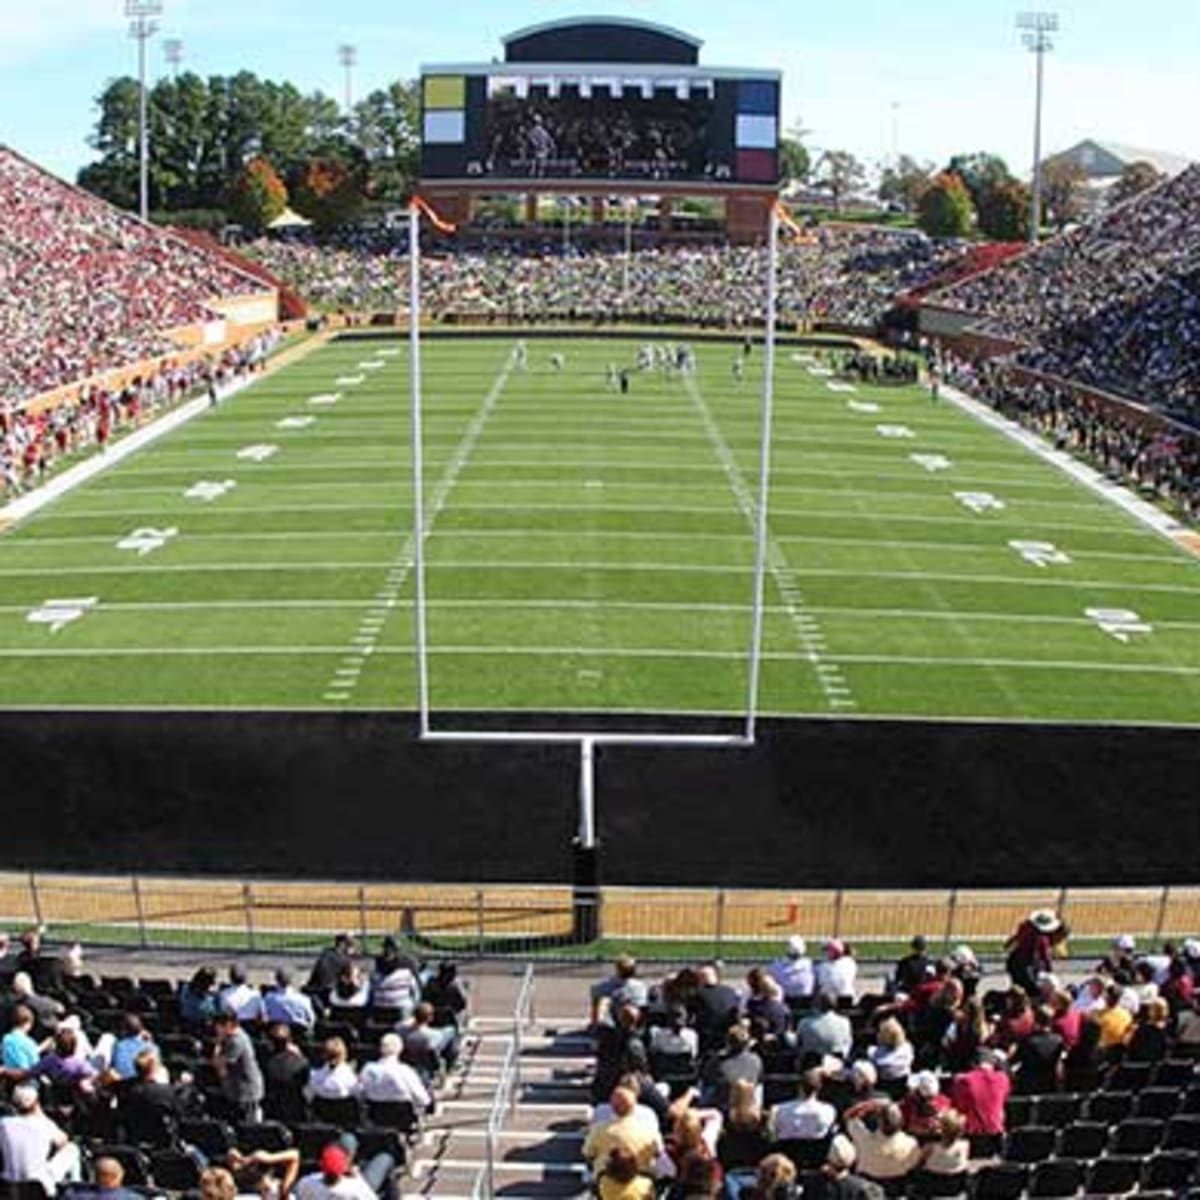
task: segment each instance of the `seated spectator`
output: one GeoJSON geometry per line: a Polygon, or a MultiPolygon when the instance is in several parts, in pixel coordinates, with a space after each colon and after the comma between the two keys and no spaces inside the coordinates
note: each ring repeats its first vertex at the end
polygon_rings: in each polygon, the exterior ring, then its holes
{"type": "Polygon", "coordinates": [[[749,1029],[741,1023],[729,1027],[724,1048],[709,1055],[702,1068],[702,1104],[725,1111],[729,1105],[732,1086],[740,1080],[758,1086],[763,1074],[762,1059],[751,1049],[749,1029]]]}
{"type": "Polygon", "coordinates": [[[35,1017],[31,1009],[20,1003],[12,1009],[12,1026],[0,1042],[0,1051],[4,1072],[20,1077],[36,1068],[42,1049],[33,1036],[35,1017]]]}
{"type": "Polygon", "coordinates": [[[79,1051],[77,1034],[72,1030],[60,1028],[55,1035],[52,1048],[42,1055],[32,1072],[32,1076],[48,1079],[50,1083],[68,1089],[81,1097],[90,1097],[95,1094],[98,1074],[95,1067],[79,1051]]]}
{"type": "Polygon", "coordinates": [[[11,1003],[13,1007],[22,1006],[31,1011],[35,1020],[35,1035],[41,1037],[52,1035],[57,1028],[58,1021],[65,1013],[64,1005],[51,997],[38,994],[35,990],[30,973],[20,970],[14,975],[11,985],[11,1003]]]}
{"type": "Polygon", "coordinates": [[[793,1162],[784,1154],[772,1153],[763,1157],[758,1163],[752,1184],[740,1192],[740,1200],[796,1200],[800,1193],[797,1184],[797,1171],[793,1162]]]}
{"type": "Polygon", "coordinates": [[[1200,1060],[1200,994],[1193,999],[1191,1006],[1179,1012],[1176,1023],[1174,1050],[1175,1054],[1200,1060]]]}
{"type": "Polygon", "coordinates": [[[343,971],[354,966],[353,956],[356,945],[353,935],[347,931],[335,936],[332,946],[328,947],[321,952],[313,965],[307,985],[308,991],[324,996],[331,991],[343,971]]]}
{"type": "Polygon", "coordinates": [[[399,1010],[401,1020],[409,1018],[422,996],[415,963],[408,956],[400,955],[395,938],[387,937],[383,941],[380,954],[376,958],[370,985],[370,1002],[372,1006],[399,1010]]]}
{"type": "Polygon", "coordinates": [[[345,1041],[339,1037],[330,1037],[322,1044],[322,1064],[312,1071],[305,1089],[305,1095],[309,1101],[318,1098],[330,1100],[346,1099],[354,1096],[358,1093],[359,1081],[354,1066],[350,1061],[345,1041]]]}
{"type": "Polygon", "coordinates": [[[824,1158],[826,1141],[837,1127],[837,1113],[834,1107],[819,1097],[824,1080],[821,1070],[815,1068],[805,1071],[801,1078],[798,1099],[773,1106],[768,1115],[768,1130],[775,1142],[802,1141],[821,1145],[821,1149],[814,1161],[814,1167],[824,1158]]]}
{"type": "Polygon", "coordinates": [[[892,988],[895,993],[906,995],[913,993],[926,979],[932,973],[934,964],[927,955],[927,942],[923,936],[917,935],[911,941],[910,952],[898,961],[892,977],[892,988]]]}
{"type": "Polygon", "coordinates": [[[1083,1013],[1073,1005],[1070,993],[1058,988],[1050,998],[1050,1007],[1053,1013],[1052,1027],[1062,1040],[1065,1052],[1070,1052],[1079,1040],[1083,1023],[1083,1013]]]}
{"type": "Polygon", "coordinates": [[[755,966],[747,975],[747,982],[750,992],[745,1008],[745,1014],[755,1038],[760,1041],[777,1042],[785,1037],[790,1028],[791,1016],[790,1010],[784,1002],[782,989],[774,978],[755,966]]]}
{"type": "Polygon", "coordinates": [[[233,1013],[241,1023],[256,1023],[265,1019],[265,1008],[261,991],[249,984],[246,969],[239,964],[233,964],[229,970],[229,983],[219,991],[218,1005],[222,1010],[233,1013]]]}
{"type": "Polygon", "coordinates": [[[1138,1019],[1130,1032],[1126,1046],[1126,1061],[1156,1062],[1167,1056],[1171,1043],[1169,1028],[1170,1009],[1166,1001],[1160,997],[1152,998],[1140,1011],[1138,1019]]]}
{"type": "Polygon", "coordinates": [[[600,1200],[654,1200],[656,1194],[655,1183],[651,1176],[639,1173],[637,1156],[626,1147],[618,1145],[613,1147],[603,1164],[597,1180],[597,1189],[600,1200]]]}
{"type": "Polygon", "coordinates": [[[719,968],[714,962],[701,967],[698,973],[698,985],[692,1000],[691,1011],[703,1054],[722,1045],[731,1026],[738,1020],[741,1006],[741,1000],[736,990],[722,981],[719,968]]]}
{"type": "Polygon", "coordinates": [[[1019,1094],[1033,1095],[1055,1092],[1060,1086],[1066,1047],[1062,1037],[1054,1028],[1054,1014],[1048,1007],[1040,1006],[1034,1015],[1034,1030],[1016,1046],[1012,1058],[1014,1091],[1019,1094]]]}
{"type": "Polygon", "coordinates": [[[172,1144],[179,1123],[187,1114],[187,1107],[180,1089],[168,1082],[155,1048],[147,1046],[134,1059],[135,1077],[122,1085],[116,1093],[118,1122],[126,1139],[132,1142],[162,1147],[172,1144]]]}
{"type": "Polygon", "coordinates": [[[650,1173],[660,1154],[664,1153],[664,1146],[656,1122],[653,1130],[635,1116],[636,1097],[630,1089],[618,1087],[613,1091],[610,1101],[612,1118],[593,1127],[587,1136],[582,1151],[584,1159],[598,1170],[608,1160],[613,1149],[621,1148],[634,1156],[639,1172],[650,1173]]]}
{"type": "Polygon", "coordinates": [[[1006,996],[1004,1009],[997,1023],[992,1039],[993,1044],[1008,1053],[1033,1032],[1034,1024],[1033,1009],[1030,996],[1019,988],[1011,988],[1006,996]]]}
{"type": "Polygon", "coordinates": [[[975,998],[967,999],[955,1013],[943,1036],[941,1050],[941,1061],[945,1069],[952,1073],[959,1073],[970,1069],[976,1061],[980,1051],[990,1042],[992,1035],[992,1026],[980,1001],[975,998]]]}
{"type": "Polygon", "coordinates": [[[67,1200],[143,1200],[142,1193],[124,1186],[124,1170],[119,1161],[106,1155],[95,1159],[92,1169],[94,1184],[89,1185],[73,1183],[64,1188],[61,1194],[67,1200]]]}
{"type": "Polygon", "coordinates": [[[217,972],[209,966],[202,966],[180,989],[180,1017],[185,1025],[195,1030],[204,1030],[218,1011],[217,983],[217,972]]]}
{"type": "Polygon", "coordinates": [[[327,1145],[320,1155],[317,1172],[304,1176],[296,1184],[294,1194],[297,1200],[377,1200],[387,1200],[396,1193],[390,1178],[395,1164],[393,1158],[385,1153],[374,1156],[361,1170],[355,1166],[354,1155],[342,1142],[327,1145]]]}
{"type": "Polygon", "coordinates": [[[1122,1004],[1123,987],[1118,983],[1114,982],[1107,985],[1104,992],[1104,1004],[1093,1013],[1090,1018],[1099,1028],[1099,1048],[1102,1053],[1112,1055],[1123,1046],[1132,1029],[1133,1017],[1128,1008],[1122,1004]]]}
{"type": "Polygon", "coordinates": [[[833,938],[824,943],[824,958],[815,967],[815,987],[818,992],[834,999],[853,1001],[856,997],[857,963],[849,946],[839,939],[833,938]]]}
{"type": "Polygon", "coordinates": [[[693,1152],[682,1161],[675,1180],[668,1188],[665,1194],[666,1200],[716,1200],[722,1191],[722,1178],[720,1166],[714,1159],[693,1152]]]}
{"type": "Polygon", "coordinates": [[[298,1177],[301,1165],[300,1151],[294,1148],[275,1151],[259,1149],[245,1154],[235,1147],[229,1151],[225,1165],[232,1176],[239,1196],[261,1197],[265,1200],[276,1197],[286,1200],[291,1194],[298,1177]]]}
{"type": "Polygon", "coordinates": [[[964,998],[968,999],[974,997],[982,973],[977,957],[969,945],[961,944],[951,952],[950,959],[952,966],[952,974],[963,986],[964,998]]]}
{"type": "Polygon", "coordinates": [[[669,1011],[667,1024],[654,1026],[649,1031],[649,1040],[648,1049],[651,1055],[690,1055],[694,1060],[699,1052],[699,1040],[695,1030],[691,1028],[688,1011],[681,1005],[675,1005],[669,1011]]]}
{"type": "Polygon", "coordinates": [[[856,1148],[850,1138],[839,1134],[832,1139],[825,1164],[820,1175],[810,1180],[806,1178],[803,1193],[805,1200],[883,1200],[885,1193],[879,1184],[853,1172],[858,1160],[856,1148]]]}
{"type": "Polygon", "coordinates": [[[854,1147],[860,1173],[872,1180],[881,1181],[903,1178],[921,1161],[921,1149],[916,1140],[903,1131],[903,1120],[899,1107],[891,1102],[867,1101],[848,1110],[845,1115],[846,1128],[854,1147]]]}
{"type": "Polygon", "coordinates": [[[445,1027],[451,1026],[461,1032],[469,1004],[469,998],[466,986],[458,976],[458,969],[456,963],[443,961],[439,964],[433,977],[427,980],[421,991],[421,998],[434,1007],[436,1024],[445,1027]]]}
{"type": "Polygon", "coordinates": [[[81,1159],[78,1145],[71,1141],[67,1134],[42,1112],[36,1087],[29,1084],[20,1084],[13,1089],[11,1096],[13,1115],[0,1117],[0,1159],[3,1179],[12,1183],[39,1182],[49,1196],[54,1196],[60,1183],[78,1183],[81,1179],[81,1159]]]}
{"type": "Polygon", "coordinates": [[[316,1015],[311,998],[295,988],[292,973],[283,967],[275,971],[275,987],[266,993],[264,1000],[265,1019],[273,1023],[283,1023],[308,1031],[315,1025],[316,1015]]]}
{"type": "Polygon", "coordinates": [[[675,1165],[677,1176],[682,1174],[684,1165],[689,1158],[695,1157],[716,1160],[716,1148],[723,1123],[721,1114],[712,1109],[685,1108],[673,1114],[671,1130],[664,1143],[667,1154],[675,1165]]]}
{"type": "Polygon", "coordinates": [[[308,1119],[307,1088],[311,1072],[309,1060],[296,1044],[288,1024],[280,1022],[271,1026],[268,1032],[269,1052],[263,1064],[264,1084],[264,1110],[267,1118],[288,1123],[302,1122],[308,1119]]]}
{"type": "Polygon", "coordinates": [[[926,1145],[921,1162],[921,1169],[931,1174],[957,1176],[964,1174],[969,1168],[971,1153],[970,1143],[965,1136],[965,1121],[961,1114],[951,1108],[939,1114],[937,1138],[926,1145]]]}
{"type": "Polygon", "coordinates": [[[942,1094],[938,1075],[931,1071],[921,1071],[909,1076],[907,1093],[900,1104],[904,1130],[923,1143],[940,1135],[942,1115],[950,1109],[951,1103],[948,1097],[942,1094]]]}
{"type": "Polygon", "coordinates": [[[836,1011],[836,999],[823,991],[816,995],[812,1012],[801,1019],[797,1027],[797,1048],[804,1060],[819,1060],[828,1054],[844,1058],[849,1055],[853,1042],[853,1029],[849,1018],[836,1011]]]}
{"type": "Polygon", "coordinates": [[[411,1020],[398,1024],[397,1030],[403,1038],[405,1059],[420,1070],[432,1067],[439,1075],[442,1069],[452,1069],[457,1059],[459,1039],[457,1028],[451,1025],[439,1026],[434,1024],[435,1013],[432,1005],[425,1000],[417,1005],[411,1020]]]}
{"type": "Polygon", "coordinates": [[[814,974],[812,960],[808,955],[806,941],[797,934],[788,940],[785,955],[771,963],[768,969],[771,976],[781,987],[785,1001],[810,998],[814,989],[814,974]]]}
{"type": "Polygon", "coordinates": [[[1004,1056],[998,1051],[984,1050],[979,1053],[975,1067],[954,1077],[951,1093],[951,1104],[964,1118],[966,1132],[971,1142],[973,1155],[985,1156],[996,1152],[1002,1141],[1006,1128],[1006,1102],[1011,1092],[1011,1083],[1005,1068],[1004,1056]]]}
{"type": "Polygon", "coordinates": [[[1166,978],[1161,988],[1162,998],[1167,1001],[1172,1014],[1179,1014],[1192,1007],[1195,997],[1195,983],[1185,960],[1180,957],[1172,957],[1168,965],[1166,978]]]}
{"type": "Polygon", "coordinates": [[[198,1189],[200,1200],[236,1200],[237,1190],[232,1174],[227,1168],[220,1166],[209,1166],[201,1171],[198,1189]]]}
{"type": "Polygon", "coordinates": [[[417,1072],[399,1059],[404,1045],[396,1033],[387,1033],[380,1040],[380,1058],[364,1065],[358,1080],[358,1093],[366,1102],[410,1102],[418,1113],[432,1111],[433,1098],[417,1072]]]}
{"type": "Polygon", "coordinates": [[[140,1015],[134,1012],[126,1012],[121,1018],[121,1035],[113,1045],[109,1063],[110,1073],[118,1079],[126,1080],[134,1078],[136,1074],[135,1061],[142,1052],[148,1049],[153,1051],[161,1057],[150,1033],[146,1029],[140,1015]]]}
{"type": "Polygon", "coordinates": [[[370,995],[369,983],[356,966],[352,965],[342,970],[328,996],[328,1005],[331,1010],[344,1009],[361,1009],[367,1006],[370,995]]]}
{"type": "Polygon", "coordinates": [[[613,1021],[616,1010],[625,1005],[631,1005],[639,1009],[647,1005],[648,991],[643,981],[637,977],[637,962],[631,955],[621,954],[615,961],[613,975],[591,987],[591,1024],[596,1025],[604,1020],[613,1021]]]}
{"type": "Polygon", "coordinates": [[[878,1080],[884,1084],[901,1082],[907,1079],[914,1061],[914,1049],[905,1032],[904,1028],[896,1018],[890,1016],[879,1024],[875,1044],[868,1049],[868,1058],[876,1068],[878,1080]]]}
{"type": "Polygon", "coordinates": [[[768,1151],[772,1138],[768,1130],[766,1117],[758,1103],[756,1086],[747,1081],[737,1081],[730,1090],[730,1104],[725,1117],[717,1147],[717,1155],[725,1170],[750,1168],[759,1162],[768,1151]]]}

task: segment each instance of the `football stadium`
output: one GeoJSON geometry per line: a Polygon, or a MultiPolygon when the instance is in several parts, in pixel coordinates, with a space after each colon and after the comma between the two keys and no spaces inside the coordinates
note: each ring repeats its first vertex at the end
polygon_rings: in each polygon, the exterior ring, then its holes
{"type": "Polygon", "coordinates": [[[1036,57],[1038,147],[1029,183],[994,154],[959,154],[939,169],[894,151],[874,166],[804,145],[777,65],[721,66],[722,44],[641,17],[560,15],[505,35],[499,52],[460,28],[457,55],[355,99],[358,46],[338,46],[346,102],[227,63],[228,78],[185,69],[184,41],[166,40],[168,73],[146,65],[170,19],[159,0],[125,0],[140,73],[105,85],[89,146],[98,157],[70,179],[25,151],[17,113],[0,144],[0,745],[8,787],[0,878],[0,1200],[277,1197],[310,1200],[599,1196],[600,1200],[1191,1197],[1200,1192],[1200,825],[1194,800],[1200,740],[1200,165],[1108,142],[1042,155],[1042,73],[1059,31],[1054,13],[1020,13],[1017,28],[1036,57]]]}

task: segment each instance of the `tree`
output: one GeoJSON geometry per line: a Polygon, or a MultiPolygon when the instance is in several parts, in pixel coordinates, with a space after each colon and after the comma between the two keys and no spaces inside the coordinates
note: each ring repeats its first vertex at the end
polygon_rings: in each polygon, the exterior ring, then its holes
{"type": "Polygon", "coordinates": [[[866,174],[864,167],[854,155],[848,151],[833,150],[824,152],[817,164],[816,182],[818,186],[828,191],[833,201],[835,211],[840,212],[845,198],[865,184],[866,174]]]}
{"type": "Polygon", "coordinates": [[[369,165],[368,189],[374,197],[399,203],[406,199],[419,170],[420,136],[420,104],[418,84],[398,81],[388,87],[371,93],[355,107],[354,120],[359,144],[369,165]]]}
{"type": "Polygon", "coordinates": [[[345,224],[361,208],[363,201],[363,172],[336,160],[312,160],[293,175],[289,192],[293,208],[302,215],[310,219],[320,231],[327,232],[345,224]]]}
{"type": "Polygon", "coordinates": [[[249,231],[261,232],[285,210],[288,200],[288,190],[271,164],[264,158],[254,157],[240,170],[229,190],[228,205],[230,216],[249,231]]]}
{"type": "Polygon", "coordinates": [[[932,165],[919,163],[910,156],[901,155],[896,163],[883,171],[877,193],[880,201],[899,204],[905,212],[915,211],[920,196],[928,184],[933,171],[932,165]]]}
{"type": "Polygon", "coordinates": [[[806,181],[811,167],[811,161],[807,149],[798,141],[789,137],[783,137],[780,141],[780,167],[783,180],[787,184],[806,181]]]}
{"type": "Polygon", "coordinates": [[[1081,214],[1081,208],[1079,192],[1086,178],[1084,170],[1074,161],[1060,158],[1050,160],[1042,165],[1042,190],[1045,218],[1058,229],[1078,220],[1081,214]]]}
{"type": "Polygon", "coordinates": [[[979,230],[992,240],[1009,242],[1018,241],[1028,236],[1031,208],[1031,191],[1026,185],[1015,179],[1007,179],[988,188],[983,194],[977,209],[979,230]]]}
{"type": "Polygon", "coordinates": [[[1111,199],[1113,203],[1120,203],[1130,199],[1162,181],[1165,177],[1151,164],[1144,161],[1138,161],[1126,165],[1120,178],[1111,190],[1111,199]]]}
{"type": "Polygon", "coordinates": [[[918,201],[918,221],[921,229],[930,237],[941,238],[960,238],[968,236],[973,226],[975,215],[970,194],[960,175],[950,171],[943,171],[927,184],[918,201]]]}
{"type": "Polygon", "coordinates": [[[88,139],[89,145],[101,154],[100,161],[89,165],[80,171],[78,181],[80,185],[115,204],[129,208],[137,207],[139,191],[139,84],[133,78],[124,77],[111,81],[95,102],[99,112],[95,130],[88,139]]]}
{"type": "Polygon", "coordinates": [[[968,190],[973,204],[978,208],[987,192],[992,188],[1011,178],[1011,172],[1003,159],[996,155],[986,152],[976,152],[971,154],[959,154],[951,158],[947,169],[960,177],[968,190]]]}

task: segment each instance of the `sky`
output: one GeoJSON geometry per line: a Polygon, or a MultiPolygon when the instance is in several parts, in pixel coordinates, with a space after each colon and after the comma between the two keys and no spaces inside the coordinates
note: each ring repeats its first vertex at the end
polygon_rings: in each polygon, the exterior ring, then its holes
{"type": "MultiPolygon", "coordinates": [[[[392,0],[163,0],[165,10],[150,49],[151,76],[165,73],[164,40],[177,37],[184,42],[184,67],[205,74],[231,74],[243,69],[341,97],[343,85],[335,48],[349,42],[359,50],[353,89],[358,96],[393,79],[415,77],[424,63],[487,61],[500,54],[500,37],[527,25],[577,15],[619,15],[669,24],[704,39],[701,63],[778,69],[784,73],[783,126],[803,125],[810,148],[849,150],[873,164],[899,152],[939,164],[957,152],[987,150],[1001,154],[1017,174],[1028,174],[1032,158],[1034,59],[1022,46],[1014,21],[1020,0],[874,0],[813,4],[800,0],[653,0],[582,0],[575,6],[532,0],[457,0],[445,4],[392,0]]],[[[1059,14],[1061,29],[1046,65],[1045,150],[1052,153],[1088,137],[1200,157],[1200,0],[1144,0],[1136,6],[1105,0],[1044,0],[1059,14]]],[[[0,140],[69,179],[92,157],[86,139],[96,117],[95,100],[112,77],[136,73],[136,45],[127,33],[123,0],[0,0],[0,140]]]]}

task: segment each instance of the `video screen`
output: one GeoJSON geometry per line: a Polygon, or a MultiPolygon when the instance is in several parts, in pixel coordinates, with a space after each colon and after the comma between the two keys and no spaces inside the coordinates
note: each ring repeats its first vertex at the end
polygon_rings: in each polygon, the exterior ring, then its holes
{"type": "Polygon", "coordinates": [[[709,137],[714,105],[710,92],[698,89],[682,99],[674,89],[658,89],[648,98],[638,89],[627,89],[623,95],[564,93],[554,98],[533,88],[526,98],[509,91],[497,91],[489,97],[486,112],[486,152],[483,174],[506,178],[596,178],[657,180],[710,179],[729,172],[729,164],[714,161],[709,137]]]}

